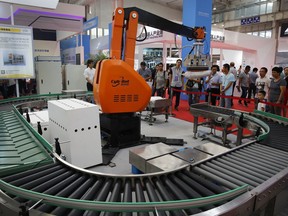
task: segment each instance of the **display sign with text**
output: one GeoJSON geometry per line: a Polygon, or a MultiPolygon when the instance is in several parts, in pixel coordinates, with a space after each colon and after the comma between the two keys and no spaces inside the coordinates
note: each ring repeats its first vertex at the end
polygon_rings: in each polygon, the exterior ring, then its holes
{"type": "Polygon", "coordinates": [[[30,78],[34,78],[34,72],[33,49],[33,32],[31,27],[16,26],[0,25],[0,79],[13,79],[30,78]]]}
{"type": "Polygon", "coordinates": [[[241,19],[241,25],[247,25],[257,23],[261,22],[260,21],[260,16],[253,16],[255,17],[250,17],[241,19]]]}

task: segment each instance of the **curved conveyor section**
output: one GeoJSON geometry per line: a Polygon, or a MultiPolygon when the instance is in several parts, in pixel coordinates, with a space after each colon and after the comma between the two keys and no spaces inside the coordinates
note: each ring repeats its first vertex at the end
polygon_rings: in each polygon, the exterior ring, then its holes
{"type": "MultiPolygon", "coordinates": [[[[117,176],[107,174],[90,172],[70,165],[60,159],[57,155],[53,155],[56,162],[20,172],[2,174],[0,188],[14,200],[20,203],[24,203],[40,212],[57,215],[132,215],[132,212],[138,212],[138,215],[149,215],[148,211],[157,212],[158,215],[191,215],[199,213],[205,215],[214,215],[210,212],[233,212],[243,204],[247,203],[251,206],[240,214],[249,215],[257,207],[256,195],[253,191],[263,192],[267,184],[278,184],[284,178],[288,178],[288,152],[255,142],[251,142],[231,150],[221,155],[215,156],[207,160],[194,165],[170,172],[166,172],[153,174],[117,176]],[[263,191],[258,190],[263,187],[263,191]],[[239,197],[232,200],[235,196],[239,197]]],[[[49,146],[44,141],[43,146],[49,150],[49,146]]],[[[19,124],[24,118],[20,115],[19,116],[19,124]]],[[[280,186],[273,193],[279,192],[280,186]]],[[[277,142],[284,142],[278,138],[277,142]]],[[[283,186],[287,185],[288,180],[283,186]]]]}
{"type": "Polygon", "coordinates": [[[21,121],[18,116],[15,112],[7,111],[2,111],[0,114],[0,171],[2,175],[6,173],[12,173],[20,171],[26,168],[32,168],[30,167],[40,166],[44,164],[52,163],[53,161],[51,157],[42,145],[40,141],[36,139],[32,132],[28,129],[26,121],[21,121]]]}
{"type": "Polygon", "coordinates": [[[285,151],[288,151],[287,133],[288,131],[288,119],[286,118],[279,118],[279,116],[276,116],[272,114],[260,112],[255,112],[257,113],[252,113],[251,115],[257,118],[266,123],[269,127],[271,131],[269,137],[260,141],[260,143],[271,147],[285,151]],[[272,118],[275,117],[277,118],[272,118]]]}

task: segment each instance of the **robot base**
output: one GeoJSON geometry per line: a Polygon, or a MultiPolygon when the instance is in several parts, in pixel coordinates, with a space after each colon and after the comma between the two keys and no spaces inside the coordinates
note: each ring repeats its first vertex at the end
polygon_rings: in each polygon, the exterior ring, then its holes
{"type": "Polygon", "coordinates": [[[132,146],[135,146],[140,144],[141,134],[141,120],[140,116],[136,115],[136,113],[119,113],[115,114],[101,114],[100,117],[100,124],[101,130],[105,133],[109,134],[109,146],[113,147],[124,148],[132,146]]]}

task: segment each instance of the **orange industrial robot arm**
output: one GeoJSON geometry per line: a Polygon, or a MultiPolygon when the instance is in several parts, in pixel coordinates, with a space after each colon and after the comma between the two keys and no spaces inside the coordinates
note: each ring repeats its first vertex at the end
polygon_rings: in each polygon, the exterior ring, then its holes
{"type": "Polygon", "coordinates": [[[133,69],[134,65],[134,56],[136,39],[138,20],[138,13],[134,11],[129,12],[129,18],[125,24],[124,15],[124,8],[117,8],[114,13],[112,25],[112,31],[111,44],[110,59],[104,60],[97,63],[93,87],[94,97],[97,104],[100,105],[103,113],[124,113],[135,112],[144,110],[150,100],[151,92],[151,88],[139,74],[133,69]],[[124,58],[122,61],[122,47],[124,24],[126,29],[125,36],[126,34],[124,52],[124,58]]]}
{"type": "Polygon", "coordinates": [[[178,24],[165,19],[138,8],[117,8],[113,14],[112,31],[110,54],[110,59],[104,60],[97,63],[94,79],[93,88],[94,97],[96,102],[101,108],[103,113],[125,113],[141,111],[146,107],[150,100],[151,92],[151,88],[139,74],[133,69],[134,65],[134,57],[138,22],[142,24],[146,25],[184,36],[191,39],[203,40],[205,37],[204,27],[197,27],[193,28],[178,24]],[[123,35],[125,35],[125,39],[123,41],[123,35]]]}

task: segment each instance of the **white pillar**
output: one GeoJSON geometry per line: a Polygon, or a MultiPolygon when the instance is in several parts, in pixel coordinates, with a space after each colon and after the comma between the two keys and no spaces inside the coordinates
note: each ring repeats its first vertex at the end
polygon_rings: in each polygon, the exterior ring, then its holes
{"type": "MultiPolygon", "coordinates": [[[[11,25],[14,25],[14,17],[13,4],[10,4],[10,8],[11,20],[11,25]]],[[[19,84],[18,79],[15,79],[16,85],[16,96],[19,97],[20,96],[19,89],[19,84]]]]}
{"type": "Polygon", "coordinates": [[[162,62],[164,66],[164,70],[166,70],[166,65],[167,51],[167,44],[165,41],[163,44],[163,49],[162,56],[163,54],[162,58],[162,62]]]}
{"type": "Polygon", "coordinates": [[[220,69],[222,67],[223,63],[223,50],[224,49],[220,48],[220,69]]]}

